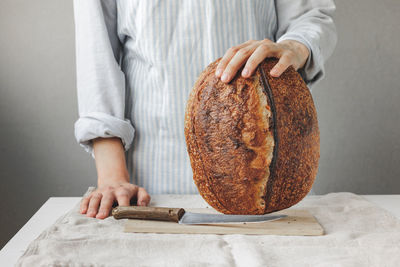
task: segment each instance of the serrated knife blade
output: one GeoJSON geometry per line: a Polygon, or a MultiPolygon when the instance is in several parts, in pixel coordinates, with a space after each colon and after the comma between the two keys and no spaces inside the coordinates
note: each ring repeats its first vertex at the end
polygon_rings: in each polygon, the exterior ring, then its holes
{"type": "Polygon", "coordinates": [[[263,222],[275,220],[280,219],[288,215],[270,215],[272,214],[264,215],[236,215],[214,214],[209,214],[199,213],[185,212],[179,221],[179,224],[223,224],[242,223],[246,223],[263,222]]]}

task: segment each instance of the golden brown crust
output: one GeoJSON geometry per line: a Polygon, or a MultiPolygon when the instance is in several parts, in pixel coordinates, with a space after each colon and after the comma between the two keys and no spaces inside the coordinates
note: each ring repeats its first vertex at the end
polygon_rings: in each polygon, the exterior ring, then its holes
{"type": "MultiPolygon", "coordinates": [[[[185,137],[193,171],[193,178],[203,198],[212,206],[223,213],[232,214],[261,214],[293,205],[305,196],[309,190],[315,177],[319,154],[319,139],[315,110],[308,89],[293,69],[289,70],[278,80],[267,75],[267,81],[271,86],[270,101],[264,87],[261,72],[256,72],[250,79],[245,79],[238,75],[228,84],[223,83],[213,75],[220,58],[207,67],[201,74],[196,82],[188,100],[185,116],[185,137]],[[271,103],[275,101],[276,115],[271,112],[271,103]],[[316,151],[315,142],[318,142],[318,155],[316,151]],[[277,122],[273,122],[273,115],[277,118],[277,122]],[[271,128],[276,124],[276,129],[271,128]],[[277,156],[274,160],[273,155],[277,156]]],[[[269,69],[275,61],[269,60],[258,68],[269,69]]]]}
{"type": "MultiPolygon", "coordinates": [[[[217,209],[225,213],[260,214],[264,213],[265,205],[264,201],[266,184],[265,179],[269,177],[269,170],[268,166],[272,157],[273,139],[267,123],[264,119],[261,105],[266,103],[261,103],[259,94],[255,88],[260,87],[258,78],[248,79],[236,79],[227,85],[214,76],[215,70],[218,60],[209,66],[200,76],[195,85],[187,105],[185,131],[186,139],[194,176],[194,180],[203,198],[217,209]]],[[[267,105],[264,109],[270,108],[267,105]]]]}
{"type": "Polygon", "coordinates": [[[204,172],[204,168],[202,159],[196,139],[196,134],[195,130],[194,125],[196,119],[194,114],[197,101],[199,97],[199,93],[201,93],[200,88],[205,82],[206,76],[215,65],[215,63],[212,63],[201,73],[194,86],[192,91],[190,93],[187,103],[185,114],[185,123],[184,128],[187,148],[190,158],[192,168],[193,172],[193,179],[198,189],[200,194],[209,204],[220,212],[227,213],[228,211],[215,197],[215,195],[209,186],[207,174],[204,172]]]}
{"type": "Polygon", "coordinates": [[[269,75],[269,70],[276,64],[277,60],[271,60],[263,61],[260,67],[265,73],[273,95],[276,113],[276,123],[278,143],[278,154],[276,159],[275,176],[271,184],[272,187],[268,189],[266,213],[287,208],[295,204],[305,197],[310,190],[317,174],[320,148],[319,131],[316,111],[310,91],[298,73],[291,67],[278,78],[274,78],[269,75]]]}

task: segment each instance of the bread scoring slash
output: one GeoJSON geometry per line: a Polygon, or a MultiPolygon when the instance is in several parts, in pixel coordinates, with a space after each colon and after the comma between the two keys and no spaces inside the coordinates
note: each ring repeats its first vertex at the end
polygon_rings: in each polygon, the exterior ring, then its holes
{"type": "Polygon", "coordinates": [[[226,214],[263,214],[288,208],[303,199],[311,189],[317,173],[319,157],[319,133],[316,110],[309,90],[299,74],[291,67],[278,78],[270,77],[269,72],[278,59],[267,59],[260,64],[251,78],[241,78],[240,71],[230,83],[225,84],[214,74],[220,58],[207,67],[199,76],[189,96],[185,114],[185,138],[193,172],[193,179],[202,197],[215,209],[226,214]]]}

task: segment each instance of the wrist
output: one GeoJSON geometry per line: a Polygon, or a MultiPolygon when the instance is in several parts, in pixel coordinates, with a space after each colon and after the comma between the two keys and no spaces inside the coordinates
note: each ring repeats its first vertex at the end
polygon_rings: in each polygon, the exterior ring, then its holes
{"type": "Polygon", "coordinates": [[[113,176],[98,176],[97,183],[98,187],[100,187],[108,185],[117,185],[130,182],[129,175],[124,175],[116,176],[114,173],[113,176]]]}
{"type": "Polygon", "coordinates": [[[98,138],[94,140],[94,148],[95,158],[98,180],[98,186],[110,184],[114,184],[123,183],[129,182],[129,175],[126,164],[124,151],[121,140],[120,138],[98,138]]]}

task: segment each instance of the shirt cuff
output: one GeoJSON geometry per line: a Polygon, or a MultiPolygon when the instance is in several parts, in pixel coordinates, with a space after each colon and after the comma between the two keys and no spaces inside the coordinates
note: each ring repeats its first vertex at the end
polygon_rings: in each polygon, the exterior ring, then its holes
{"type": "Polygon", "coordinates": [[[93,147],[92,139],[99,137],[107,138],[114,137],[120,137],[126,152],[129,149],[132,143],[134,136],[135,130],[130,121],[131,120],[126,119],[122,120],[108,114],[99,112],[92,112],[80,117],[75,123],[75,137],[78,143],[84,148],[86,152],[90,153],[93,158],[95,158],[94,154],[93,147]]]}
{"type": "Polygon", "coordinates": [[[325,72],[323,62],[321,56],[321,52],[318,46],[319,45],[315,45],[300,34],[291,32],[290,32],[281,36],[277,41],[278,42],[285,40],[294,40],[299,42],[303,44],[308,48],[309,52],[309,56],[303,68],[299,69],[299,72],[308,86],[311,87],[314,83],[323,78],[325,72]]]}

